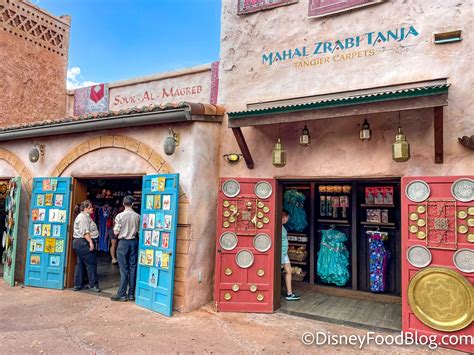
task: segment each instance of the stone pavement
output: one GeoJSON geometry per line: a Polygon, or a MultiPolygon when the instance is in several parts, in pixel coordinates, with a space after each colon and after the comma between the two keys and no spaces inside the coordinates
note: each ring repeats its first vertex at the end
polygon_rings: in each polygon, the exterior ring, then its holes
{"type": "MultiPolygon", "coordinates": [[[[427,347],[415,346],[403,347],[394,345],[390,346],[377,346],[373,344],[364,347],[360,352],[355,346],[303,345],[301,339],[303,333],[321,331],[349,335],[353,334],[362,336],[366,334],[365,330],[318,322],[279,313],[267,315],[259,314],[215,313],[209,306],[187,314],[176,313],[173,317],[168,318],[139,307],[130,302],[122,303],[114,303],[107,298],[84,292],[60,291],[34,288],[8,287],[0,279],[0,354],[42,353],[67,354],[150,353],[285,353],[339,353],[343,354],[358,353],[432,353],[427,347]]],[[[457,352],[439,348],[436,353],[461,354],[457,352]]]]}

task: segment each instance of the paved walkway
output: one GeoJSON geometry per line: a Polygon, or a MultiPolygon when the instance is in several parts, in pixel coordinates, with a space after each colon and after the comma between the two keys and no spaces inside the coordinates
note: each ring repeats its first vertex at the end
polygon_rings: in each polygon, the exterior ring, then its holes
{"type": "MultiPolygon", "coordinates": [[[[300,354],[307,353],[339,353],[343,354],[362,353],[352,346],[303,345],[301,339],[303,332],[331,332],[331,334],[352,334],[362,336],[366,334],[365,330],[352,328],[305,319],[279,313],[267,315],[258,314],[216,313],[208,307],[186,314],[175,314],[172,318],[168,318],[139,307],[132,303],[113,303],[107,298],[83,292],[61,291],[23,287],[10,288],[0,279],[0,353],[52,353],[56,354],[161,353],[260,353],[300,354]]],[[[364,352],[377,353],[432,353],[427,347],[377,346],[373,345],[363,347],[364,352]]],[[[460,354],[453,351],[439,350],[435,353],[443,353],[460,354]]]]}

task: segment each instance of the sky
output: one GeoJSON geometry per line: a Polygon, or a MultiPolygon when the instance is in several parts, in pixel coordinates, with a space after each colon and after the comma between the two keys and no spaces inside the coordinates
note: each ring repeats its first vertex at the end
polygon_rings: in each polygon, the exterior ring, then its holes
{"type": "Polygon", "coordinates": [[[68,73],[68,89],[91,85],[95,83],[112,82],[209,63],[219,59],[221,0],[29,0],[33,3],[55,16],[71,15],[68,73]]]}

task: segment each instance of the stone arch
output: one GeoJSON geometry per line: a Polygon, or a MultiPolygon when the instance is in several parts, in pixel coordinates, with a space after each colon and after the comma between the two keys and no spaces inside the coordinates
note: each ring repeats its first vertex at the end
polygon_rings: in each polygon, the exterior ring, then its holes
{"type": "MultiPolygon", "coordinates": [[[[52,171],[51,176],[59,176],[66,170],[68,166],[81,157],[93,151],[108,148],[117,148],[129,151],[139,156],[149,163],[156,171],[158,173],[172,173],[173,171],[167,162],[152,148],[150,146],[131,137],[116,135],[105,135],[92,138],[78,145],[69,151],[66,155],[56,166],[52,171]]],[[[180,186],[180,202],[188,201],[186,194],[180,186]]]]}
{"type": "Polygon", "coordinates": [[[26,190],[31,197],[32,181],[32,176],[28,169],[19,157],[14,153],[0,147],[0,159],[5,161],[11,165],[13,169],[17,171],[26,190]]]}

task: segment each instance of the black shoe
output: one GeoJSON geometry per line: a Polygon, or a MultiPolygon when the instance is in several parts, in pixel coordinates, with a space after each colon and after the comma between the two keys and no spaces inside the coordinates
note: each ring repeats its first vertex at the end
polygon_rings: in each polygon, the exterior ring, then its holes
{"type": "Polygon", "coordinates": [[[135,296],[133,295],[129,295],[128,298],[129,301],[135,301],[135,296]]]}
{"type": "Polygon", "coordinates": [[[115,295],[111,296],[111,298],[112,301],[125,302],[127,301],[127,297],[126,296],[122,296],[115,295]]]}
{"type": "Polygon", "coordinates": [[[89,290],[93,292],[97,292],[95,293],[101,292],[101,289],[97,286],[95,286],[89,289],[89,290]]]}
{"type": "Polygon", "coordinates": [[[79,291],[83,289],[83,287],[81,286],[74,286],[72,290],[75,291],[79,291]]]}

